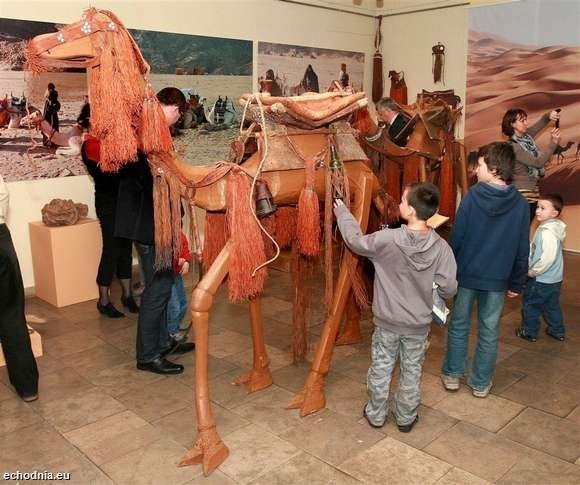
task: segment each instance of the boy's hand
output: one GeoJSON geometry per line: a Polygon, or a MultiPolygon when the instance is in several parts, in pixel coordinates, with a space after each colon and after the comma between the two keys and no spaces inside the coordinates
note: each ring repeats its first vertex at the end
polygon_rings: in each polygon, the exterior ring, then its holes
{"type": "Polygon", "coordinates": [[[334,204],[333,204],[335,208],[342,206],[344,206],[344,202],[340,199],[334,199],[334,204]]]}
{"type": "Polygon", "coordinates": [[[510,290],[508,290],[507,293],[507,297],[510,298],[515,298],[519,296],[519,293],[514,292],[510,290]]]}

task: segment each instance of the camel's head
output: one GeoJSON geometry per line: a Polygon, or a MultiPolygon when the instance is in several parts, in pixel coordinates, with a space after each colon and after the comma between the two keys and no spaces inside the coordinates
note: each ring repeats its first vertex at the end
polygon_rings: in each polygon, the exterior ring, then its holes
{"type": "Polygon", "coordinates": [[[362,136],[367,137],[373,135],[377,132],[378,128],[376,123],[371,116],[368,106],[365,106],[352,113],[351,118],[349,121],[352,127],[356,129],[360,134],[362,136]]]}
{"type": "Polygon", "coordinates": [[[90,67],[99,62],[99,49],[112,42],[106,38],[119,34],[124,28],[114,16],[108,12],[91,8],[85,12],[81,20],[62,28],[58,32],[36,36],[27,44],[27,64],[30,70],[36,71],[59,67],[90,67]]]}
{"type": "Polygon", "coordinates": [[[163,113],[147,79],[150,70],[137,45],[123,24],[112,12],[90,8],[84,14],[80,21],[64,27],[57,32],[34,37],[27,45],[27,66],[29,70],[40,72],[51,68],[84,67],[89,71],[89,95],[91,106],[91,133],[101,141],[101,169],[113,171],[136,158],[137,149],[146,153],[170,151],[172,147],[171,138],[163,113]]]}

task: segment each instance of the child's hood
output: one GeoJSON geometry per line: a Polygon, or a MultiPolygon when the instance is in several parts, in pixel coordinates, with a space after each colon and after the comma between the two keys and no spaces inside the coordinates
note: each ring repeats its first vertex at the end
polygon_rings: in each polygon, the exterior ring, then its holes
{"type": "Polygon", "coordinates": [[[424,270],[432,265],[439,253],[437,243],[440,238],[432,228],[425,231],[410,230],[405,224],[398,230],[393,231],[393,240],[412,266],[419,271],[424,270]]]}
{"type": "Polygon", "coordinates": [[[547,230],[551,232],[558,240],[563,241],[566,236],[566,224],[562,220],[558,219],[549,219],[544,221],[538,226],[538,230],[547,230]]]}
{"type": "Polygon", "coordinates": [[[470,194],[473,198],[475,203],[482,210],[490,216],[501,216],[511,210],[522,198],[522,197],[515,187],[511,185],[503,186],[479,182],[471,188],[470,194]]]}

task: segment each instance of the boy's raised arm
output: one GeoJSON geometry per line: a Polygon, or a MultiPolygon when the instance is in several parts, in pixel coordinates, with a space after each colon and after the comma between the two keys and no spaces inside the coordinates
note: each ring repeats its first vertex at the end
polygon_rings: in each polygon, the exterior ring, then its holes
{"type": "Polygon", "coordinates": [[[361,228],[356,220],[344,204],[338,202],[335,206],[334,211],[339,229],[347,246],[354,252],[359,255],[364,256],[372,260],[377,252],[375,234],[366,235],[362,234],[361,228]]]}

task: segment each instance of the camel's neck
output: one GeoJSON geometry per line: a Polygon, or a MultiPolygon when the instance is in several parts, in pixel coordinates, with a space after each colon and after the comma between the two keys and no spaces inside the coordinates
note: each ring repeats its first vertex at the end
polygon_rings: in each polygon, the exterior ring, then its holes
{"type": "Polygon", "coordinates": [[[354,126],[359,131],[362,136],[367,137],[371,137],[377,134],[379,130],[379,126],[377,124],[372,118],[368,112],[363,114],[365,115],[361,115],[359,119],[355,121],[354,126]]]}
{"type": "Polygon", "coordinates": [[[223,177],[219,178],[219,174],[216,170],[216,166],[193,166],[188,164],[177,158],[173,158],[172,162],[168,167],[186,186],[201,183],[204,179],[212,182],[205,186],[196,188],[194,199],[197,206],[206,210],[216,211],[225,209],[225,180],[223,177]],[[216,179],[212,179],[212,175],[216,175],[216,179]]]}

